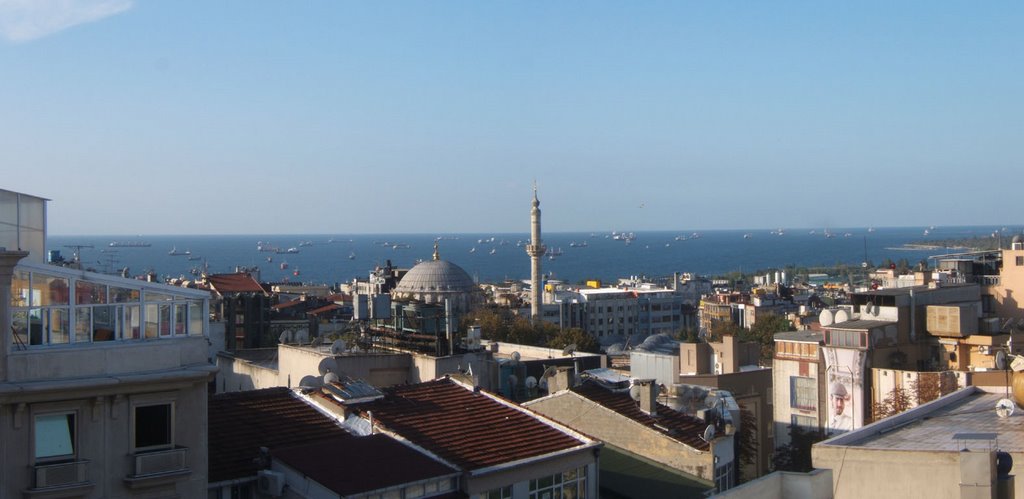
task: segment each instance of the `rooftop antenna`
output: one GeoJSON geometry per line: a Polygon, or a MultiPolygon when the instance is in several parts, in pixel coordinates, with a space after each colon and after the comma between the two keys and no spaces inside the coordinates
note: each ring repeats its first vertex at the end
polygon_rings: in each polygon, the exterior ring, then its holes
{"type": "Polygon", "coordinates": [[[80,262],[80,253],[81,249],[91,249],[95,247],[92,245],[64,245],[64,247],[73,249],[72,257],[74,262],[80,262]]]}

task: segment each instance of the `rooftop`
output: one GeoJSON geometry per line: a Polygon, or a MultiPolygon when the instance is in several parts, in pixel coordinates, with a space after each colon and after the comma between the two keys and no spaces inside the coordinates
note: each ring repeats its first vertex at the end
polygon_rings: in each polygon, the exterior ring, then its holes
{"type": "Polygon", "coordinates": [[[955,434],[995,434],[995,445],[1006,452],[1023,452],[1024,446],[1024,412],[1018,408],[1013,414],[1005,418],[998,417],[995,410],[996,402],[1007,395],[1002,392],[987,392],[977,387],[967,387],[937,400],[866,426],[858,430],[829,439],[817,445],[830,446],[845,446],[883,450],[926,451],[958,451],[965,447],[965,438],[955,439],[955,434]]]}
{"type": "Polygon", "coordinates": [[[476,470],[598,443],[562,427],[542,417],[491,394],[462,385],[448,378],[433,381],[384,389],[385,397],[379,400],[349,406],[365,414],[371,410],[376,423],[464,470],[476,470]]]}
{"type": "Polygon", "coordinates": [[[898,324],[894,321],[864,320],[850,320],[839,323],[835,323],[829,326],[823,326],[824,329],[838,329],[861,330],[866,330],[898,324]]]}
{"type": "Polygon", "coordinates": [[[230,274],[215,274],[208,276],[208,280],[212,288],[219,293],[264,293],[265,291],[259,283],[248,274],[242,273],[232,273],[230,274]]]}
{"type": "Polygon", "coordinates": [[[774,336],[775,341],[788,341],[797,342],[818,343],[823,341],[824,337],[823,333],[819,331],[790,331],[777,333],[774,336]]]}
{"type": "Polygon", "coordinates": [[[253,460],[259,455],[260,447],[267,447],[273,452],[278,448],[326,439],[341,438],[355,439],[333,420],[297,397],[288,388],[272,388],[260,390],[215,395],[210,399],[208,407],[209,449],[209,483],[256,476],[259,467],[253,460]]]}
{"type": "Polygon", "coordinates": [[[430,479],[457,475],[458,471],[426,456],[386,435],[376,434],[363,437],[320,440],[313,443],[273,451],[273,459],[278,460],[343,497],[430,479]]]}
{"type": "Polygon", "coordinates": [[[584,383],[571,389],[571,391],[638,423],[696,449],[704,451],[710,450],[709,444],[700,437],[707,425],[701,420],[674,410],[662,404],[657,404],[657,416],[653,417],[643,412],[627,391],[615,391],[602,387],[595,382],[585,381],[584,383]]]}

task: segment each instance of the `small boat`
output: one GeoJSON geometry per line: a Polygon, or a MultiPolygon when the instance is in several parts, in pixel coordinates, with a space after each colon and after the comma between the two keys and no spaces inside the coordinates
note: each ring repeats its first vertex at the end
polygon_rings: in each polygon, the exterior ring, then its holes
{"type": "Polygon", "coordinates": [[[497,251],[496,248],[492,248],[489,253],[489,254],[493,255],[496,254],[497,251]]]}
{"type": "Polygon", "coordinates": [[[300,241],[299,246],[300,247],[305,247],[312,246],[313,244],[313,242],[308,240],[306,241],[300,241]]]}
{"type": "Polygon", "coordinates": [[[474,253],[476,251],[476,247],[472,247],[469,251],[469,253],[474,253]]]}
{"type": "Polygon", "coordinates": [[[272,256],[268,256],[266,259],[266,260],[268,263],[273,261],[273,257],[272,256]]]}
{"type": "Polygon", "coordinates": [[[354,252],[350,252],[349,256],[348,254],[348,258],[349,260],[353,260],[356,258],[356,254],[354,252]]]}
{"type": "Polygon", "coordinates": [[[294,277],[295,276],[299,276],[300,275],[300,271],[297,267],[293,272],[294,277]]]}
{"type": "Polygon", "coordinates": [[[753,235],[749,233],[745,233],[743,236],[744,239],[750,239],[752,236],[753,235]]]}
{"type": "Polygon", "coordinates": [[[171,249],[168,253],[168,255],[173,256],[184,256],[189,255],[192,253],[189,251],[181,252],[176,249],[176,247],[172,247],[172,251],[171,249]]]}
{"type": "Polygon", "coordinates": [[[288,269],[289,264],[285,261],[284,261],[280,263],[279,268],[282,270],[288,269]]]}
{"type": "Polygon", "coordinates": [[[193,256],[191,255],[187,257],[188,262],[189,261],[196,261],[201,260],[201,257],[199,256],[193,256]]]}

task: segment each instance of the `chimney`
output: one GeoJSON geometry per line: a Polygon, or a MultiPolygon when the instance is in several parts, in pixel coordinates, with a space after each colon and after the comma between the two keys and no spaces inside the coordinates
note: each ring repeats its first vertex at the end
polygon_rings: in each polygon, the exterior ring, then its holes
{"type": "Polygon", "coordinates": [[[992,498],[995,491],[996,467],[996,453],[975,451],[965,449],[959,453],[960,480],[959,484],[960,498],[965,499],[987,499],[992,498]]]}
{"type": "Polygon", "coordinates": [[[558,367],[554,375],[548,381],[548,394],[554,393],[571,388],[574,384],[575,375],[573,367],[558,367]]]}
{"type": "Polygon", "coordinates": [[[641,411],[648,415],[653,416],[657,415],[657,397],[659,393],[659,387],[654,379],[642,379],[636,380],[636,384],[640,389],[640,393],[639,406],[641,411]]]}

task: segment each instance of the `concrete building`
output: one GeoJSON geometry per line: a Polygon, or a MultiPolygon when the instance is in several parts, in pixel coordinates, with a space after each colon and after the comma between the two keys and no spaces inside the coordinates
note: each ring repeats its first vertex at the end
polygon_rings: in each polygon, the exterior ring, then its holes
{"type": "Polygon", "coordinates": [[[528,408],[601,440],[608,446],[629,454],[639,456],[712,483],[715,491],[726,490],[735,484],[733,436],[724,416],[714,411],[707,412],[703,420],[674,410],[658,402],[660,392],[658,384],[653,380],[638,380],[632,389],[628,379],[612,383],[605,378],[590,376],[585,373],[583,383],[576,385],[571,382],[572,370],[563,368],[548,382],[552,394],[523,404],[528,408]]]}
{"type": "Polygon", "coordinates": [[[814,468],[832,470],[832,489],[836,499],[853,498],[959,497],[969,498],[1024,497],[1024,481],[1001,475],[997,472],[997,450],[1007,453],[1017,463],[1024,462],[1024,440],[1020,429],[1024,421],[1024,415],[1019,409],[1010,415],[1000,415],[996,409],[996,402],[1005,396],[1004,386],[991,393],[976,387],[968,387],[952,394],[897,415],[815,444],[812,449],[814,468]]]}
{"type": "Polygon", "coordinates": [[[821,346],[824,336],[821,331],[794,331],[776,333],[772,372],[773,398],[773,439],[775,447],[782,447],[790,442],[789,429],[794,426],[812,432],[825,431],[828,406],[825,387],[826,367],[821,346]]]}
{"type": "Polygon", "coordinates": [[[207,490],[207,386],[215,371],[208,358],[209,293],[43,264],[45,249],[45,199],[7,191],[0,193],[0,322],[0,497],[73,497],[96,498],[157,497],[203,497],[207,490]]]}

